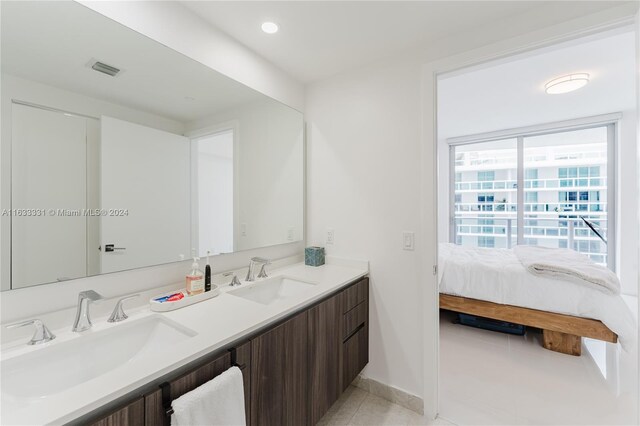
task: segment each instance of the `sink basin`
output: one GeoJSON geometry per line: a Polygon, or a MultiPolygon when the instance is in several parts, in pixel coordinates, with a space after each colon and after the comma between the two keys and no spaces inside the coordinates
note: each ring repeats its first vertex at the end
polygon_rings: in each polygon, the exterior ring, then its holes
{"type": "Polygon", "coordinates": [[[269,305],[276,302],[281,301],[306,292],[313,288],[316,284],[314,283],[302,281],[286,277],[276,277],[252,284],[250,286],[231,291],[228,294],[246,299],[265,305],[269,305]]]}
{"type": "Polygon", "coordinates": [[[32,352],[2,361],[1,365],[2,381],[1,386],[3,395],[21,399],[43,398],[60,392],[109,372],[135,359],[153,355],[198,334],[193,331],[159,315],[128,322],[102,331],[92,332],[65,342],[53,342],[47,347],[41,348],[32,352]]]}

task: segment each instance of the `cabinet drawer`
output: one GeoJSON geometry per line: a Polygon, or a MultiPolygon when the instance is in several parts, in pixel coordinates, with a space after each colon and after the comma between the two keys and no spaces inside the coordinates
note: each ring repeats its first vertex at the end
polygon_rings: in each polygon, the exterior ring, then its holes
{"type": "Polygon", "coordinates": [[[368,328],[365,324],[360,326],[359,330],[346,341],[343,345],[343,360],[342,383],[343,390],[346,389],[368,363],[368,328]]]}
{"type": "Polygon", "coordinates": [[[345,339],[351,335],[358,327],[367,321],[368,314],[367,310],[368,304],[363,302],[358,305],[344,315],[343,324],[343,333],[342,338],[345,339]]]}
{"type": "Polygon", "coordinates": [[[343,291],[342,295],[343,313],[346,313],[351,310],[359,304],[368,299],[368,289],[369,279],[365,278],[343,291]]]}

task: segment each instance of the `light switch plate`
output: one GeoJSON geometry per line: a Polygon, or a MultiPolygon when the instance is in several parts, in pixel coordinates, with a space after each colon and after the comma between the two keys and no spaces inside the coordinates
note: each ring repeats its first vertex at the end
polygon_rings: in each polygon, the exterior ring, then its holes
{"type": "Polygon", "coordinates": [[[415,235],[414,232],[407,231],[403,231],[403,250],[407,250],[411,251],[414,250],[415,239],[415,235]]]}

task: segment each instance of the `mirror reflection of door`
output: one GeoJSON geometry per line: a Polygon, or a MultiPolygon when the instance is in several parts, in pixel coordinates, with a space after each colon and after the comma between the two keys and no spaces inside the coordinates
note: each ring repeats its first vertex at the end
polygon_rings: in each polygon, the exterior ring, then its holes
{"type": "Polygon", "coordinates": [[[41,210],[41,214],[14,215],[12,219],[12,275],[13,289],[93,275],[99,272],[99,260],[95,243],[99,231],[96,223],[81,214],[82,210],[93,207],[90,194],[94,192],[97,177],[88,165],[96,162],[98,153],[98,120],[51,109],[12,103],[12,206],[13,210],[28,211],[41,210]]]}
{"type": "Polygon", "coordinates": [[[189,232],[190,219],[189,192],[189,140],[183,136],[114,118],[103,116],[101,120],[101,207],[107,214],[100,217],[102,242],[102,273],[112,272],[177,261],[189,256],[191,251],[189,232]],[[113,245],[111,249],[106,250],[106,245],[113,245]]]}
{"type": "Polygon", "coordinates": [[[198,239],[198,256],[205,256],[208,250],[213,254],[234,252],[234,244],[234,129],[226,129],[221,131],[206,135],[193,140],[193,149],[196,156],[197,171],[195,175],[197,192],[194,202],[194,209],[197,213],[194,226],[194,234],[198,239]]]}

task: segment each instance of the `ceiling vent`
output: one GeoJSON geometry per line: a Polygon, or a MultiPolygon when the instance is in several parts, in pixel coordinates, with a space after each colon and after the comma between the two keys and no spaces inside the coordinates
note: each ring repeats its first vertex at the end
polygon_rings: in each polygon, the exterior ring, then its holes
{"type": "Polygon", "coordinates": [[[97,61],[90,67],[94,70],[108,75],[113,77],[117,75],[121,70],[117,68],[98,61],[97,61]]]}

